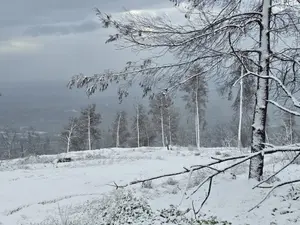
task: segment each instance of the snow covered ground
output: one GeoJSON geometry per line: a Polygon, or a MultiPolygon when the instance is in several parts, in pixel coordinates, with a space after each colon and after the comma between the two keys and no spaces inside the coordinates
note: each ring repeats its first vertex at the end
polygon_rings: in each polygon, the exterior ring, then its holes
{"type": "MultiPolygon", "coordinates": [[[[200,156],[196,150],[185,148],[176,148],[171,151],[159,148],[142,148],[138,149],[107,149],[91,151],[77,152],[59,155],[32,157],[24,159],[18,159],[0,162],[0,224],[9,225],[31,224],[43,221],[46,217],[57,216],[63,208],[65,214],[68,214],[67,210],[81,205],[84,211],[84,203],[100,198],[115,189],[109,184],[125,184],[133,180],[172,172],[181,171],[183,167],[188,167],[192,165],[203,164],[211,161],[211,155],[221,157],[240,154],[237,149],[202,149],[200,156]],[[62,156],[71,157],[76,160],[68,163],[52,164],[53,161],[62,156]]],[[[300,224],[300,205],[299,198],[300,186],[294,185],[295,190],[291,192],[291,186],[284,187],[276,191],[258,208],[249,213],[247,211],[261,200],[269,189],[252,189],[256,182],[247,180],[247,163],[220,176],[214,181],[211,196],[201,211],[202,216],[216,216],[221,220],[226,220],[238,225],[247,224],[255,225],[276,224],[284,225],[293,224],[300,224]]],[[[179,205],[188,179],[188,174],[175,177],[171,183],[167,178],[155,181],[147,188],[137,185],[131,188],[138,195],[145,196],[153,209],[160,209],[172,205],[179,205]]],[[[274,172],[286,163],[281,155],[267,157],[265,169],[268,173],[274,172]]],[[[295,179],[300,173],[300,165],[294,164],[278,175],[277,182],[295,179]]],[[[190,191],[209,174],[208,169],[194,174],[189,185],[190,191]]],[[[207,190],[202,188],[192,198],[195,202],[196,208],[200,205],[207,190]]],[[[191,207],[191,199],[184,199],[179,208],[191,207]]]]}

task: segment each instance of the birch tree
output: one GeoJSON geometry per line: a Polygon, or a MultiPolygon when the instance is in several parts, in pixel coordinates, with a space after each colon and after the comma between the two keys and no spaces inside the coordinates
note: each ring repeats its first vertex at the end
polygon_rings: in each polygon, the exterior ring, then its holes
{"type": "Polygon", "coordinates": [[[101,135],[101,131],[99,127],[101,123],[101,114],[96,112],[96,106],[95,104],[91,104],[81,110],[81,113],[78,119],[78,125],[75,134],[73,135],[77,136],[73,138],[72,144],[76,149],[77,150],[83,150],[85,149],[92,150],[93,146],[93,145],[96,141],[100,139],[101,135]]]}
{"type": "Polygon", "coordinates": [[[167,18],[163,16],[139,14],[127,12],[120,18],[105,14],[97,9],[97,13],[104,27],[109,27],[115,30],[114,35],[110,35],[106,43],[116,42],[119,47],[129,47],[133,50],[139,51],[160,50],[174,56],[174,62],[163,64],[161,58],[166,54],[159,54],[144,60],[135,62],[129,61],[122,70],[110,70],[93,76],[75,75],[69,83],[69,87],[85,88],[89,95],[98,90],[102,91],[106,90],[109,84],[116,81],[121,84],[118,92],[120,98],[128,95],[128,89],[137,79],[145,94],[149,93],[155,88],[163,86],[168,91],[176,88],[186,81],[183,75],[196,63],[200,63],[204,73],[208,76],[218,76],[232,71],[227,67],[234,59],[238,59],[245,71],[244,77],[254,76],[256,80],[255,100],[252,130],[251,153],[258,153],[251,158],[249,169],[249,178],[260,180],[263,174],[264,158],[262,151],[265,147],[266,141],[266,120],[269,103],[299,117],[299,111],[288,109],[284,104],[283,99],[290,101],[299,110],[300,104],[294,95],[299,89],[299,83],[297,76],[299,69],[299,50],[298,46],[299,24],[299,3],[291,0],[258,0],[254,1],[242,0],[175,0],[177,7],[181,7],[184,1],[186,11],[185,16],[188,21],[181,23],[167,18]],[[257,65],[257,70],[253,70],[244,63],[245,53],[248,53],[247,58],[257,65]]]}
{"type": "Polygon", "coordinates": [[[69,120],[69,124],[68,125],[64,127],[64,129],[61,134],[62,141],[66,144],[66,152],[68,153],[70,150],[73,138],[74,137],[76,132],[76,128],[78,127],[78,119],[73,117],[72,116],[69,120]]]}
{"type": "Polygon", "coordinates": [[[128,128],[127,114],[125,111],[121,111],[116,114],[115,119],[112,126],[112,135],[113,139],[115,142],[115,146],[118,147],[126,147],[127,145],[128,139],[130,135],[128,128]]]}
{"type": "MultiPolygon", "coordinates": [[[[251,141],[251,127],[249,127],[249,120],[252,124],[252,119],[255,101],[255,85],[256,81],[254,76],[243,77],[245,70],[243,66],[239,60],[236,58],[230,66],[232,72],[223,76],[218,79],[218,92],[223,96],[228,95],[228,100],[233,101],[232,105],[232,109],[234,110],[233,120],[234,124],[238,118],[237,135],[237,142],[238,148],[245,146],[251,141]],[[238,79],[240,80],[238,89],[234,98],[234,85],[238,79]]],[[[248,60],[248,55],[244,53],[243,64],[246,64],[248,68],[250,68],[253,70],[257,70],[257,66],[250,60],[248,60]]]]}
{"type": "Polygon", "coordinates": [[[146,111],[145,106],[141,104],[136,104],[135,106],[136,114],[132,119],[132,125],[131,130],[132,128],[132,134],[136,136],[132,138],[134,141],[133,145],[138,147],[143,146],[150,146],[152,140],[154,135],[152,129],[153,129],[146,111]]]}
{"type": "Polygon", "coordinates": [[[195,135],[196,145],[198,149],[200,149],[201,141],[201,127],[203,127],[205,117],[204,117],[207,100],[207,96],[208,90],[207,83],[204,76],[199,75],[199,76],[196,75],[202,72],[201,66],[200,68],[199,65],[194,65],[192,69],[190,71],[187,76],[188,81],[182,85],[182,90],[186,93],[183,97],[183,99],[186,103],[186,107],[194,116],[195,131],[195,135]]]}
{"type": "Polygon", "coordinates": [[[176,114],[176,110],[172,107],[174,103],[173,102],[172,98],[168,95],[161,93],[157,93],[151,100],[150,98],[149,109],[150,107],[149,114],[151,115],[152,119],[152,123],[154,127],[154,129],[160,136],[161,143],[163,147],[169,146],[172,142],[172,138],[175,138],[176,133],[178,125],[175,125],[179,122],[175,120],[178,119],[178,115],[176,114]]]}

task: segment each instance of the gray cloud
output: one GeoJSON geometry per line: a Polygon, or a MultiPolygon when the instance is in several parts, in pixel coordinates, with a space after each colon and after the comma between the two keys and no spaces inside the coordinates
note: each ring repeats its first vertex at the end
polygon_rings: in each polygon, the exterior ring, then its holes
{"type": "Polygon", "coordinates": [[[91,20],[87,20],[89,21],[83,21],[78,23],[66,24],[55,24],[43,25],[33,26],[26,29],[25,30],[23,34],[26,36],[35,36],[33,37],[44,35],[64,35],[80,33],[91,32],[96,30],[100,28],[101,26],[98,22],[91,20]]]}
{"type": "Polygon", "coordinates": [[[159,0],[138,0],[140,1],[132,0],[89,0],[85,1],[81,0],[29,0],[24,1],[16,0],[0,0],[0,41],[13,39],[27,35],[31,36],[48,35],[64,35],[85,32],[90,32],[97,29],[97,23],[91,19],[87,21],[86,17],[95,18],[95,12],[92,10],[97,7],[103,11],[112,13],[121,11],[125,8],[130,9],[159,8],[162,5],[171,7],[171,3],[167,0],[163,1],[159,0]]]}
{"type": "Polygon", "coordinates": [[[0,0],[0,29],[7,27],[18,26],[37,25],[50,23],[71,22],[84,19],[89,14],[93,14],[93,8],[96,7],[106,11],[118,11],[125,7],[128,9],[150,7],[163,3],[161,0],[138,0],[140,1],[132,0],[89,0],[85,1],[81,0],[30,0],[23,1],[17,0],[0,0]]]}
{"type": "MultiPolygon", "coordinates": [[[[135,60],[146,57],[148,53],[137,55],[128,49],[123,51],[116,51],[112,44],[104,44],[109,30],[98,29],[100,26],[97,21],[92,19],[96,17],[93,8],[97,7],[103,11],[110,12],[117,12],[122,11],[124,6],[127,9],[161,9],[173,6],[168,0],[69,0],[0,0],[0,90],[6,88],[16,95],[20,102],[24,102],[26,98],[23,94],[25,89],[31,90],[34,96],[43,96],[43,101],[49,103],[44,98],[58,92],[55,87],[50,85],[51,81],[56,84],[60,84],[61,90],[65,90],[65,85],[72,75],[82,73],[89,75],[96,73],[100,73],[107,69],[113,69],[117,70],[123,68],[127,60],[135,60]],[[14,85],[22,86],[26,83],[31,85],[22,89],[14,85]],[[36,86],[37,90],[31,88],[36,86]]],[[[81,90],[73,90],[70,94],[71,97],[64,101],[76,102],[79,101],[77,96],[81,96],[85,97],[81,90]],[[74,92],[79,93],[74,96],[74,92]]],[[[116,99],[117,87],[112,87],[107,92],[101,93],[101,96],[112,96],[116,99]]],[[[111,100],[104,99],[95,101],[103,106],[108,102],[112,105],[114,105],[111,100]]],[[[54,105],[63,103],[62,97],[58,97],[54,105]]],[[[139,94],[138,89],[132,89],[136,96],[139,94]]],[[[214,98],[218,100],[212,105],[219,106],[219,98],[214,98]]],[[[172,59],[164,58],[161,62],[162,64],[164,60],[169,61],[172,59]]],[[[219,112],[223,114],[218,117],[221,117],[224,113],[224,109],[219,112]]],[[[3,94],[8,93],[4,89],[3,94]]],[[[218,111],[213,108],[211,111],[218,111]]]]}

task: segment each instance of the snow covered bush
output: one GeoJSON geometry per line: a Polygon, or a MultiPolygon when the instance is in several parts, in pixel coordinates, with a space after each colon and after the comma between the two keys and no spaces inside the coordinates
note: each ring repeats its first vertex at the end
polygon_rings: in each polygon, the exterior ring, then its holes
{"type": "Polygon", "coordinates": [[[177,209],[174,205],[170,205],[170,207],[166,209],[161,209],[163,210],[158,211],[160,219],[160,224],[191,224],[191,219],[185,215],[191,210],[182,211],[177,209]]]}
{"type": "Polygon", "coordinates": [[[152,217],[153,212],[152,212],[151,208],[145,199],[134,196],[131,190],[120,189],[115,191],[111,194],[98,201],[91,202],[90,206],[85,211],[86,214],[89,221],[80,225],[98,225],[130,224],[134,223],[139,224],[147,224],[146,222],[150,220],[152,217]],[[94,223],[90,223],[91,220],[94,223]]]}
{"type": "Polygon", "coordinates": [[[194,171],[188,184],[188,188],[192,188],[198,186],[208,175],[209,177],[209,173],[208,171],[203,169],[204,170],[198,171],[194,171]]]}
{"type": "Polygon", "coordinates": [[[220,156],[223,154],[219,151],[217,151],[216,150],[215,155],[220,156]]]}
{"type": "Polygon", "coordinates": [[[179,182],[173,178],[168,178],[165,183],[166,184],[172,186],[177,185],[179,182]]]}
{"type": "Polygon", "coordinates": [[[245,174],[248,170],[248,163],[243,163],[241,164],[240,164],[236,166],[231,169],[230,170],[231,173],[237,176],[240,175],[245,174]]]}
{"type": "Polygon", "coordinates": [[[217,220],[217,217],[210,217],[207,219],[202,219],[197,221],[192,225],[230,225],[233,223],[226,221],[221,221],[217,220]]]}
{"type": "Polygon", "coordinates": [[[59,212],[56,218],[51,217],[42,222],[34,225],[127,225],[131,224],[144,225],[168,225],[172,224],[183,225],[200,225],[205,224],[209,225],[218,224],[229,225],[229,223],[218,222],[215,217],[206,219],[196,220],[191,217],[190,209],[182,210],[177,209],[173,204],[169,208],[153,211],[146,199],[134,195],[133,191],[126,189],[120,189],[112,192],[108,195],[96,200],[65,210],[59,208],[59,212]]]}
{"type": "Polygon", "coordinates": [[[153,186],[152,181],[146,181],[142,183],[142,188],[153,189],[153,186]]]}

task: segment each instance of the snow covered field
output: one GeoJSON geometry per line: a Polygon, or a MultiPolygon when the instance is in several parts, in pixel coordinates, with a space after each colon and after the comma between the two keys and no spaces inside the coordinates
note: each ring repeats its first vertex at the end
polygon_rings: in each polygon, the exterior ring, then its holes
{"type": "MultiPolygon", "coordinates": [[[[77,205],[83,212],[85,203],[101,198],[115,189],[109,185],[114,183],[121,184],[137,179],[145,178],[166,173],[181,171],[183,167],[210,162],[213,155],[219,157],[240,154],[237,149],[203,149],[200,156],[196,151],[186,148],[177,148],[170,151],[158,148],[142,148],[138,149],[108,149],[70,153],[66,156],[72,157],[75,161],[55,165],[51,163],[54,159],[65,155],[41,156],[0,162],[0,224],[7,225],[25,225],[40,222],[49,217],[56,217],[63,212],[68,216],[77,205]]],[[[247,224],[255,225],[276,224],[284,225],[291,224],[300,224],[300,205],[299,198],[300,187],[294,184],[294,191],[291,191],[291,186],[281,188],[274,192],[260,207],[248,213],[247,211],[258,203],[270,189],[252,189],[256,182],[247,180],[247,163],[220,176],[214,181],[211,196],[200,212],[203,217],[216,216],[221,220],[226,220],[238,225],[247,224]]],[[[147,188],[137,185],[129,188],[139,195],[147,199],[153,209],[159,209],[167,207],[171,204],[178,206],[181,201],[188,179],[188,175],[180,175],[171,180],[167,178],[155,181],[147,188]]],[[[267,158],[265,164],[265,171],[270,174],[284,165],[283,155],[275,155],[267,158]]],[[[294,164],[277,176],[279,180],[286,181],[297,177],[300,173],[300,165],[294,164]]],[[[194,174],[189,185],[191,192],[211,171],[204,170],[194,174]]],[[[201,189],[192,197],[197,208],[203,200],[207,189],[201,189]]],[[[191,199],[184,199],[179,208],[191,207],[191,199]]]]}

